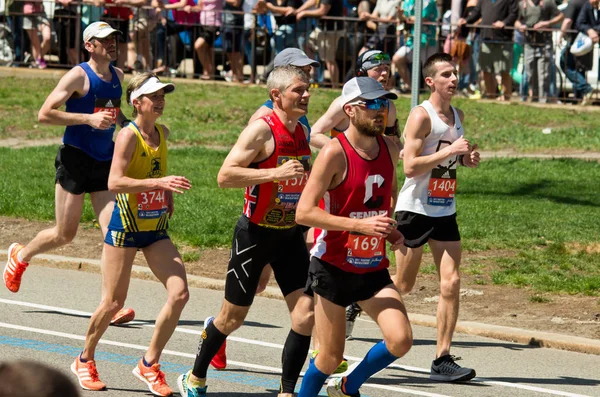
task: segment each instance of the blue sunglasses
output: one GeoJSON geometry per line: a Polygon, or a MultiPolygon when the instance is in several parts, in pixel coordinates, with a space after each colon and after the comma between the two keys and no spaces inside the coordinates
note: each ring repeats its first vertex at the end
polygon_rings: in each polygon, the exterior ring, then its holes
{"type": "Polygon", "coordinates": [[[361,105],[365,106],[368,110],[379,110],[384,107],[388,107],[388,99],[384,98],[375,98],[377,99],[365,100],[361,100],[349,103],[351,105],[361,105]]]}

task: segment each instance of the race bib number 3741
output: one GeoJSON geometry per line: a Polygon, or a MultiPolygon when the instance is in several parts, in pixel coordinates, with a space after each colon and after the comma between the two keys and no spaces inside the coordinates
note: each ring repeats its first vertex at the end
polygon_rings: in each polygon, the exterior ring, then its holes
{"type": "Polygon", "coordinates": [[[138,218],[143,219],[152,219],[159,218],[167,209],[167,204],[165,196],[165,191],[161,189],[157,189],[149,191],[137,193],[138,214],[138,218]]]}

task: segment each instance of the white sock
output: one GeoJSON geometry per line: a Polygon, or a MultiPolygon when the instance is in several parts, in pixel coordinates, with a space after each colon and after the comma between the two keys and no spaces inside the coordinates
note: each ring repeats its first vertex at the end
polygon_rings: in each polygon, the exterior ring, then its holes
{"type": "Polygon", "coordinates": [[[21,249],[17,254],[17,260],[21,263],[27,263],[23,261],[21,254],[21,249]]]}

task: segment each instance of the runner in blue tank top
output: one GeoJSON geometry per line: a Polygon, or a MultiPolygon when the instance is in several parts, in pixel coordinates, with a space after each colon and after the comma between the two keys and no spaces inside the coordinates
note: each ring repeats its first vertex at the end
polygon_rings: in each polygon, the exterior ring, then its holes
{"type": "MultiPolygon", "coordinates": [[[[122,71],[111,66],[110,62],[116,59],[116,46],[115,35],[120,32],[103,22],[97,22],[88,26],[83,34],[85,49],[90,53],[90,60],[75,67],[65,74],[43,104],[38,116],[40,122],[49,124],[66,126],[63,143],[59,149],[55,162],[56,172],[55,189],[56,225],[50,229],[42,230],[26,247],[14,242],[8,250],[8,260],[3,273],[5,285],[12,292],[18,292],[23,273],[34,256],[69,243],[75,237],[83,209],[85,193],[90,193],[92,205],[104,237],[113,207],[114,195],[108,191],[107,183],[114,148],[113,135],[116,123],[123,124],[125,119],[120,111],[122,71]],[[59,109],[66,104],[66,110],[59,109]]],[[[118,322],[133,320],[133,310],[124,308],[114,319],[118,322]]]]}

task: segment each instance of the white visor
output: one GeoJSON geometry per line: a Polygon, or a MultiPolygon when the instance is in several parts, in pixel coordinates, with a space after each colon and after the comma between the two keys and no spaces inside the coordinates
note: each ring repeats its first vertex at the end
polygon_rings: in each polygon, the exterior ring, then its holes
{"type": "Polygon", "coordinates": [[[133,100],[138,98],[143,95],[154,93],[162,89],[164,89],[165,94],[171,93],[175,90],[175,86],[170,83],[161,83],[159,79],[155,77],[149,77],[137,90],[133,91],[130,97],[130,105],[132,105],[133,100]]]}

